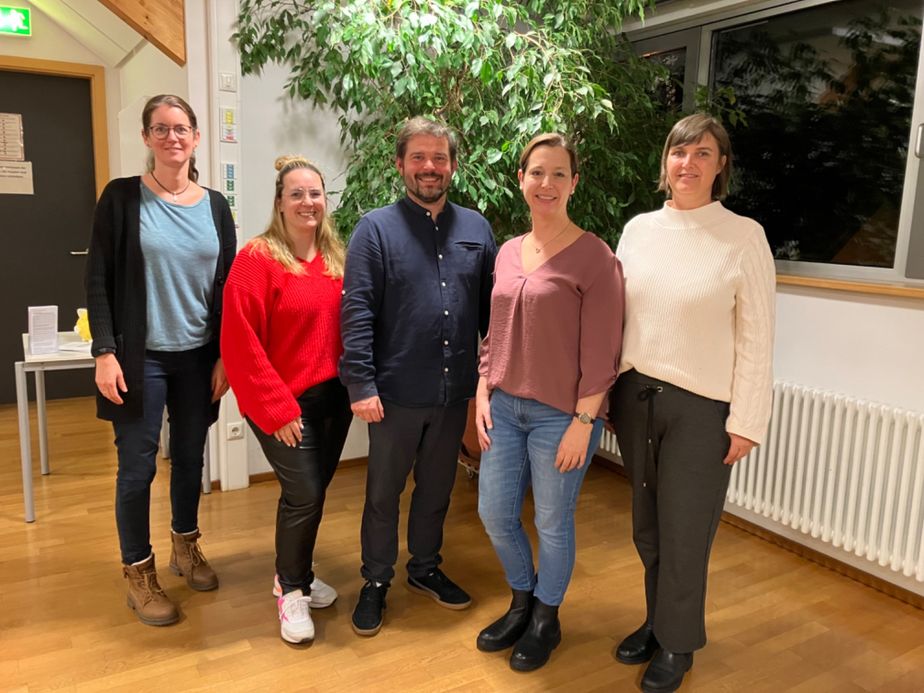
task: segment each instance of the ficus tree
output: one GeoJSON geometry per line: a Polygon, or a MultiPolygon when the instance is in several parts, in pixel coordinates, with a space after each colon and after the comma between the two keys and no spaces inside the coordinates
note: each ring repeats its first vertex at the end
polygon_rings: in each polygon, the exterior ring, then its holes
{"type": "Polygon", "coordinates": [[[416,115],[437,116],[453,127],[460,137],[460,166],[453,183],[452,200],[484,212],[500,240],[528,230],[528,212],[517,188],[516,173],[519,149],[536,133],[552,130],[569,133],[579,146],[581,183],[572,203],[572,216],[579,224],[613,243],[630,214],[657,206],[655,188],[658,160],[669,117],[652,101],[652,84],[664,75],[664,68],[637,58],[620,29],[628,16],[640,16],[654,0],[569,1],[529,0],[513,3],[496,0],[319,0],[242,0],[236,36],[245,74],[256,73],[268,62],[278,62],[290,69],[286,87],[290,95],[334,110],[349,165],[337,215],[339,228],[348,231],[365,211],[394,201],[403,190],[394,168],[394,138],[404,119],[416,115]]]}

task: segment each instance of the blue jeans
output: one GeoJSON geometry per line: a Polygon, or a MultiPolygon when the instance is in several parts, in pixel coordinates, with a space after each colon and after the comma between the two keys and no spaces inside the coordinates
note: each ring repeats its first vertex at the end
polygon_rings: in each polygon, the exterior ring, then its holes
{"type": "Polygon", "coordinates": [[[151,556],[150,531],[150,488],[156,473],[156,460],[165,405],[169,416],[171,477],[170,488],[173,532],[181,533],[192,532],[198,528],[198,510],[206,435],[212,419],[211,374],[215,359],[214,347],[208,345],[181,353],[146,351],[144,368],[143,417],[130,421],[113,423],[118,459],[115,509],[123,564],[132,564],[151,556]]]}
{"type": "Polygon", "coordinates": [[[599,444],[603,423],[599,418],[594,422],[584,466],[561,474],[554,465],[559,443],[574,417],[535,400],[519,398],[496,389],[491,395],[491,413],[493,428],[489,433],[492,447],[482,454],[479,476],[479,514],[505,571],[507,581],[512,589],[530,591],[544,604],[556,606],[561,604],[572,574],[575,558],[575,537],[574,516],[578,494],[593,453],[599,444]],[[539,575],[535,570],[530,543],[521,523],[521,513],[527,487],[532,484],[535,522],[539,539],[539,575]]]}

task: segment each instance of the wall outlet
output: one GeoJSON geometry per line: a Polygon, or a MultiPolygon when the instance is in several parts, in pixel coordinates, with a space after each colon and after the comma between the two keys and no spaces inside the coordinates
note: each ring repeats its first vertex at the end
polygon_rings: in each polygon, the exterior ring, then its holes
{"type": "Polygon", "coordinates": [[[244,431],[243,422],[227,423],[227,440],[233,440],[242,439],[244,436],[244,431]]]}

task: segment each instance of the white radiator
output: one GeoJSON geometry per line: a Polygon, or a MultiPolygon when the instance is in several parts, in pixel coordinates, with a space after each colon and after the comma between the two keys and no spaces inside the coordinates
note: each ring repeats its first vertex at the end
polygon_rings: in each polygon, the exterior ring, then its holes
{"type": "MultiPolygon", "coordinates": [[[[727,499],[726,510],[919,593],[922,589],[906,583],[924,583],[924,414],[912,413],[819,390],[778,382],[774,388],[773,412],[766,442],[733,468],[727,499]]],[[[600,450],[618,455],[615,437],[606,432],[600,450]]]]}

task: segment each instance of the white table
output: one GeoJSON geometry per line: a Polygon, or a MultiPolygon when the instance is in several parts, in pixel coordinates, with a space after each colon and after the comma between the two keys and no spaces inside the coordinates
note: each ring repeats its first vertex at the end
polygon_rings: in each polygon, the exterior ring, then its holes
{"type": "MultiPolygon", "coordinates": [[[[44,374],[49,371],[91,368],[95,367],[95,361],[89,352],[89,344],[85,352],[61,351],[49,354],[33,355],[29,353],[29,334],[22,334],[24,360],[15,362],[14,366],[19,428],[25,518],[25,522],[35,522],[33,490],[31,440],[26,373],[34,373],[39,440],[41,472],[44,476],[50,473],[48,457],[46,408],[44,374]]],[[[59,336],[59,345],[74,344],[81,344],[82,340],[74,332],[61,332],[59,336]]]]}
{"type": "MultiPolygon", "coordinates": [[[[44,376],[46,371],[95,368],[95,359],[89,354],[89,344],[84,352],[60,351],[51,354],[33,355],[29,353],[29,334],[22,334],[24,360],[15,362],[14,366],[19,428],[25,520],[28,524],[35,521],[33,485],[31,440],[26,373],[34,372],[41,471],[42,475],[48,475],[50,471],[48,456],[46,408],[44,376]]],[[[203,471],[203,489],[206,494],[211,492],[209,451],[207,438],[203,471]]],[[[82,344],[80,337],[74,332],[60,332],[59,337],[59,346],[82,344]]],[[[165,442],[167,426],[162,426],[161,450],[168,450],[170,446],[165,442]]]]}

